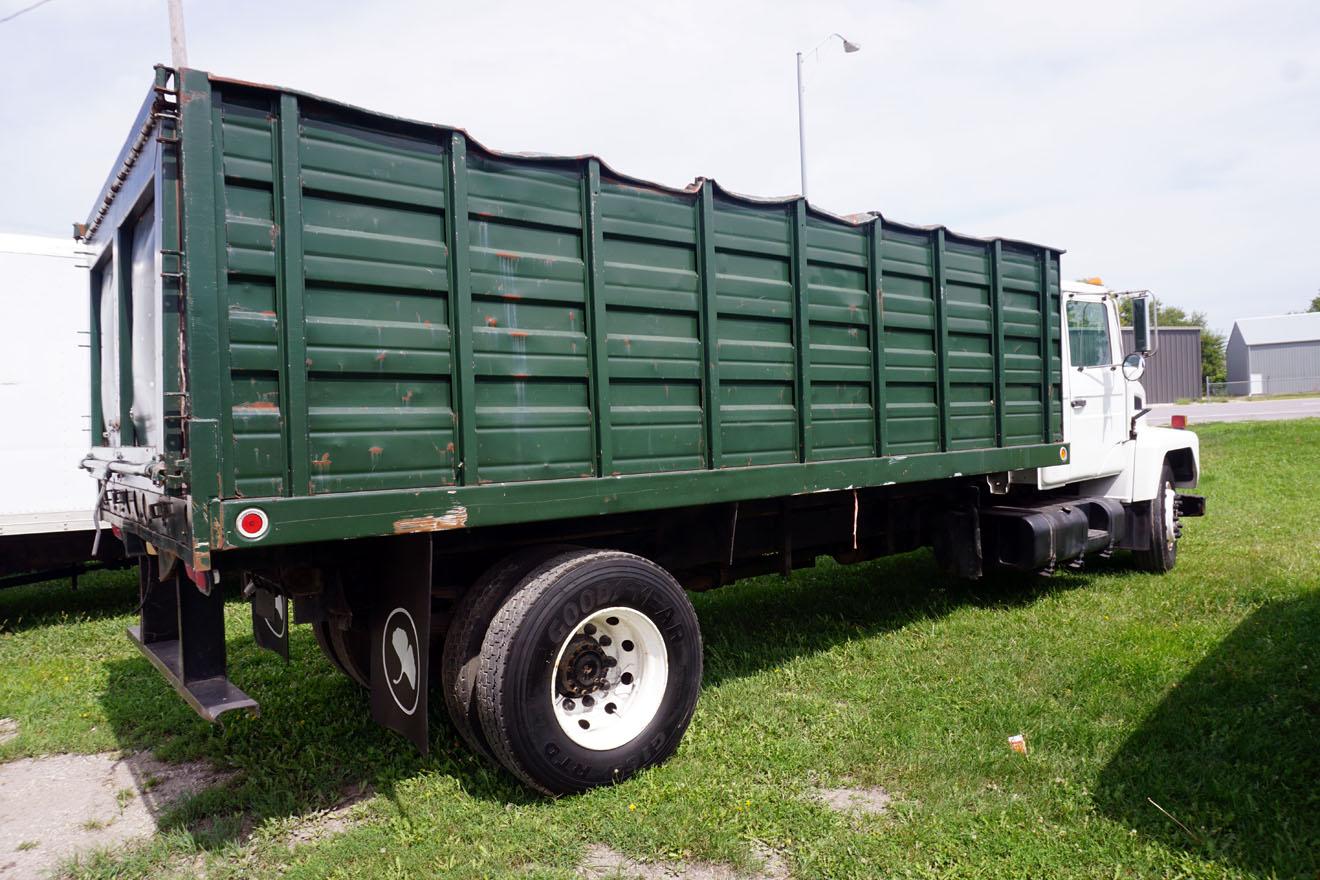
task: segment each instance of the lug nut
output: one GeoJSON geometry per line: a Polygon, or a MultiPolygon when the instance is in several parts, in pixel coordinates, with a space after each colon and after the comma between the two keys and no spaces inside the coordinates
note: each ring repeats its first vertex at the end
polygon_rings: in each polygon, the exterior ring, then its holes
{"type": "Polygon", "coordinates": [[[565,699],[562,704],[564,710],[568,711],[572,711],[576,706],[574,700],[570,699],[565,699]]]}
{"type": "Polygon", "coordinates": [[[588,623],[584,627],[584,631],[587,636],[591,636],[596,633],[597,629],[594,624],[588,623]]]}
{"type": "Polygon", "coordinates": [[[601,635],[598,641],[602,647],[606,647],[611,646],[612,642],[611,638],[607,635],[601,635]]]}
{"type": "Polygon", "coordinates": [[[595,702],[593,697],[589,695],[582,696],[582,703],[585,708],[589,709],[593,707],[595,702]]]}

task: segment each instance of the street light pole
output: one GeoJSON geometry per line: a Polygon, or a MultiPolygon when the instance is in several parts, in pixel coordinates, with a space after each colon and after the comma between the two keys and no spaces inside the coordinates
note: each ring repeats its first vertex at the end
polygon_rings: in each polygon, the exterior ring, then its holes
{"type": "MultiPolygon", "coordinates": [[[[800,159],[801,194],[805,199],[808,189],[805,126],[805,86],[803,72],[804,53],[800,51],[796,53],[797,71],[799,139],[800,159]]],[[[845,53],[851,54],[860,51],[861,45],[848,40],[838,33],[832,33],[809,51],[814,52],[831,39],[838,38],[842,43],[845,53]]]]}

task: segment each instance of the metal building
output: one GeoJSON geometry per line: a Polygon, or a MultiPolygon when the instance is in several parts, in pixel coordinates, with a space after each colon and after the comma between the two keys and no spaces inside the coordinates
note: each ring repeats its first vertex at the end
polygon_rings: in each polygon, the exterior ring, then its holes
{"type": "MultiPolygon", "coordinates": [[[[1204,391],[1202,375],[1201,328],[1193,326],[1160,326],[1158,330],[1158,349],[1148,361],[1141,382],[1147,394],[1147,403],[1170,403],[1182,399],[1195,399],[1201,397],[1204,391]]],[[[1133,351],[1133,331],[1131,327],[1122,327],[1124,354],[1133,351]]]]}
{"type": "Polygon", "coordinates": [[[1241,319],[1235,323],[1226,348],[1229,393],[1253,395],[1310,392],[1320,392],[1320,313],[1300,313],[1265,317],[1241,319]]]}

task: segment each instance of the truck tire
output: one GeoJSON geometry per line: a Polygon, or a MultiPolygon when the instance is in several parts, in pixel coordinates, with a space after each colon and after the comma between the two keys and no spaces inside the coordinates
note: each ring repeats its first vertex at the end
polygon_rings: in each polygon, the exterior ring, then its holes
{"type": "Polygon", "coordinates": [[[1174,476],[1171,466],[1166,462],[1163,467],[1156,495],[1150,502],[1150,512],[1151,532],[1149,549],[1134,551],[1134,558],[1139,569],[1156,573],[1166,573],[1175,567],[1177,559],[1178,526],[1175,501],[1174,476]]]}
{"type": "Polygon", "coordinates": [[[349,671],[342,663],[329,639],[329,621],[320,621],[312,623],[311,627],[316,643],[327,660],[343,675],[351,677],[349,671]]]}
{"type": "Polygon", "coordinates": [[[312,624],[314,636],[323,653],[338,670],[363,688],[370,689],[370,634],[365,629],[351,628],[347,630],[341,629],[332,621],[323,621],[312,624]]]}
{"type": "Polygon", "coordinates": [[[568,545],[542,545],[518,550],[493,565],[464,593],[455,606],[445,639],[439,668],[441,685],[449,717],[463,741],[480,756],[495,760],[481,727],[476,701],[476,682],[482,644],[492,618],[511,592],[529,572],[550,558],[576,549],[568,545]]]}
{"type": "Polygon", "coordinates": [[[493,618],[481,647],[476,701],[484,736],[498,760],[528,786],[551,795],[574,793],[622,780],[673,755],[693,715],[701,683],[702,649],[698,620],[685,592],[670,574],[650,561],[623,552],[586,550],[556,556],[526,575],[493,618]]]}

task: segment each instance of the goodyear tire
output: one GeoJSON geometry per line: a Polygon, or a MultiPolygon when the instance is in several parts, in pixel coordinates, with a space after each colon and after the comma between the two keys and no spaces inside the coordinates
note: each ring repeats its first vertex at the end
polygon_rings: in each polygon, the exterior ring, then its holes
{"type": "Polygon", "coordinates": [[[698,621],[684,591],[668,572],[643,558],[616,551],[577,551],[555,556],[529,573],[514,589],[491,622],[482,645],[477,686],[478,711],[484,735],[498,761],[529,786],[551,795],[573,793],[622,780],[673,755],[693,715],[701,683],[702,649],[698,621]]]}
{"type": "Polygon", "coordinates": [[[525,548],[514,552],[491,567],[466,591],[455,606],[445,639],[440,665],[440,680],[446,707],[452,723],[464,742],[479,755],[494,759],[481,727],[476,701],[476,682],[482,644],[492,618],[525,575],[549,558],[573,549],[563,544],[525,548]]]}
{"type": "Polygon", "coordinates": [[[1176,512],[1173,470],[1167,462],[1163,466],[1159,485],[1155,498],[1150,501],[1150,513],[1151,529],[1149,550],[1134,551],[1134,560],[1140,569],[1156,573],[1166,573],[1175,567],[1177,559],[1178,524],[1176,512]]]}

